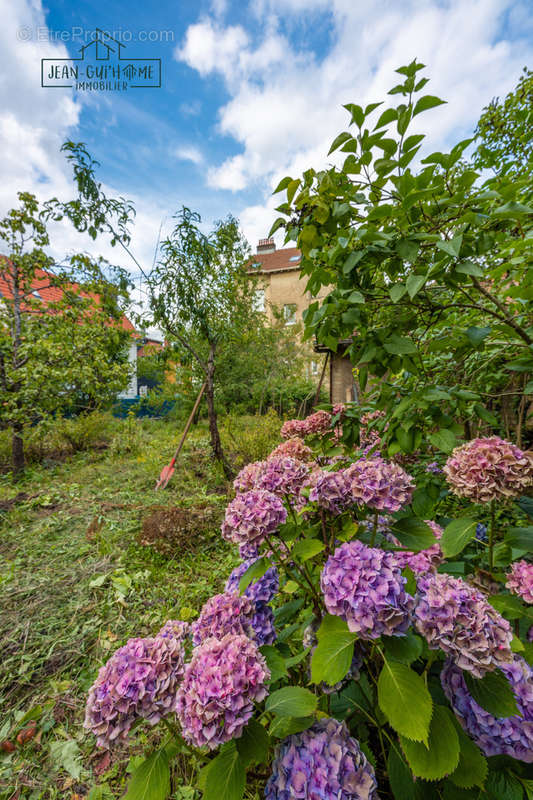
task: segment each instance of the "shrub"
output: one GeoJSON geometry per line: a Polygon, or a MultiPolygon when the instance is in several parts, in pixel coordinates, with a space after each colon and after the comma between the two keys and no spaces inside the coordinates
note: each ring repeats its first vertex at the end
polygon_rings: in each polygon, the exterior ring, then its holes
{"type": "Polygon", "coordinates": [[[280,419],[276,411],[271,408],[263,415],[256,415],[252,418],[230,414],[225,418],[221,428],[221,433],[226,447],[230,452],[234,462],[238,468],[246,463],[264,459],[278,441],[279,437],[280,419]]]}

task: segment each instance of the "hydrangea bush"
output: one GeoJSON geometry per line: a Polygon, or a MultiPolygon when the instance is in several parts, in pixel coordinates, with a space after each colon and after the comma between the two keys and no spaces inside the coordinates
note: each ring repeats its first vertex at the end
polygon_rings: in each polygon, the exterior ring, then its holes
{"type": "MultiPolygon", "coordinates": [[[[533,564],[529,559],[529,526],[503,528],[496,504],[509,519],[511,506],[533,487],[530,455],[497,437],[473,440],[454,450],[437,472],[434,452],[408,468],[368,447],[368,424],[385,422],[380,414],[369,414],[359,448],[344,445],[330,435],[345,409],[314,413],[304,421],[308,445],[294,436],[294,425],[284,425],[284,439],[268,458],[245,467],[234,482],[235,496],[229,503],[220,534],[235,546],[237,563],[218,594],[207,600],[193,623],[169,619],[153,638],[129,640],[101,669],[88,697],[85,726],[96,736],[97,746],[111,749],[133,735],[142,722],[163,724],[171,737],[156,754],[170,787],[170,752],[180,751],[187,761],[189,785],[208,800],[241,800],[247,783],[266,800],[336,800],[501,798],[506,786],[527,786],[528,765],[533,763],[533,642],[533,564]],[[420,503],[420,493],[428,480],[441,483],[432,500],[420,503]]],[[[146,796],[170,797],[149,785],[146,796]]]]}

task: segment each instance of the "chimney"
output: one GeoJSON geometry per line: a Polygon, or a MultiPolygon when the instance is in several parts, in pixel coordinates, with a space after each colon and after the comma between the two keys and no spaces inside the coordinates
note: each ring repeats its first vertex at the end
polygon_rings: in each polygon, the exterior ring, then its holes
{"type": "Polygon", "coordinates": [[[257,250],[257,254],[264,254],[274,252],[276,251],[276,246],[273,238],[268,238],[264,239],[260,239],[258,243],[257,250]]]}

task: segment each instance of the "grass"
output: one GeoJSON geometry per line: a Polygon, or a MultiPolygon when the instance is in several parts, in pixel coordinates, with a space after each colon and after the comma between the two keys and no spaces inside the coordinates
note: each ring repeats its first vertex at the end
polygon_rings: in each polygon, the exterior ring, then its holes
{"type": "MultiPolygon", "coordinates": [[[[124,791],[129,771],[154,733],[140,728],[133,746],[119,748],[109,761],[95,746],[94,738],[82,729],[86,694],[100,665],[131,636],[153,635],[168,618],[189,618],[211,594],[221,590],[225,579],[235,562],[235,553],[220,538],[217,525],[228,499],[228,486],[210,459],[206,427],[201,424],[192,431],[169,487],[162,493],[153,492],[156,478],[175,448],[182,426],[176,423],[130,421],[113,422],[115,433],[108,448],[77,453],[62,461],[31,466],[22,482],[14,486],[7,475],[0,478],[0,582],[2,590],[0,685],[0,800],[84,798],[96,783],[107,788],[98,797],[118,797],[124,791]],[[206,506],[213,509],[214,522],[176,543],[172,553],[165,556],[137,542],[143,519],[160,506],[206,506]]],[[[239,421],[239,431],[251,441],[250,424],[239,421]]],[[[263,448],[271,445],[271,437],[265,434],[263,448]]]]}

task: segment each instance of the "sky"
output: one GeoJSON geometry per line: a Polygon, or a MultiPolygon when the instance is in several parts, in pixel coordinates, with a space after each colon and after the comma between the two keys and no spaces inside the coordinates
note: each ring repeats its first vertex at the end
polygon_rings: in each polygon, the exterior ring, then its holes
{"type": "MultiPolygon", "coordinates": [[[[522,68],[533,63],[533,19],[531,0],[267,0],[131,1],[102,0],[0,0],[1,25],[0,32],[0,216],[16,204],[18,191],[32,191],[42,200],[55,196],[69,200],[73,195],[70,169],[59,149],[65,140],[82,141],[99,164],[98,175],[107,193],[132,199],[137,210],[131,248],[146,271],[153,261],[160,230],[169,232],[173,215],[183,204],[199,212],[207,228],[230,213],[237,217],[252,248],[267,235],[280,200],[271,193],[282,177],[326,165],[329,144],[348,122],[342,103],[382,101],[395,80],[394,70],[416,57],[427,65],[428,91],[448,101],[423,117],[429,150],[442,149],[471,134],[484,106],[495,96],[503,96],[516,85],[522,68]],[[76,58],[97,26],[121,41],[128,57],[161,58],[162,87],[93,92],[41,87],[41,58],[76,58]]],[[[59,260],[72,251],[87,250],[137,272],[135,265],[101,238],[93,243],[64,224],[53,227],[50,253],[59,260]]]]}

